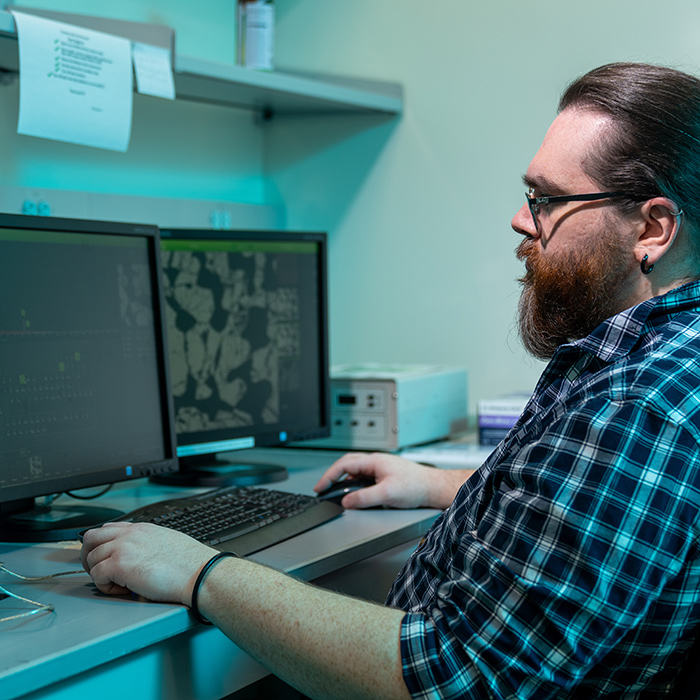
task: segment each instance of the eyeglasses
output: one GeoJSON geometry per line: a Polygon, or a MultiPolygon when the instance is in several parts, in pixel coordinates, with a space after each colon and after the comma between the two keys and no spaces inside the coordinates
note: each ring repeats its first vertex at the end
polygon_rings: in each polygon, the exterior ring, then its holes
{"type": "Polygon", "coordinates": [[[540,212],[541,207],[554,203],[577,201],[593,201],[617,197],[625,197],[625,194],[618,192],[604,192],[583,194],[554,196],[534,196],[534,188],[531,187],[525,195],[527,200],[529,209],[535,225],[536,231],[540,234],[540,226],[537,218],[540,212]]]}

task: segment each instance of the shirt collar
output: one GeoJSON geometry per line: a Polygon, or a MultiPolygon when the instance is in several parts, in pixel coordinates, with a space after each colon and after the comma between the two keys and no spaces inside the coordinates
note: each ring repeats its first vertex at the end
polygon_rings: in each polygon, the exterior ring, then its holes
{"type": "Polygon", "coordinates": [[[612,362],[628,354],[638,342],[645,324],[654,326],[667,321],[669,317],[682,311],[693,310],[700,310],[700,281],[694,281],[674,289],[663,295],[649,299],[614,316],[601,323],[589,336],[570,343],[565,347],[575,347],[592,354],[605,362],[612,362]]]}

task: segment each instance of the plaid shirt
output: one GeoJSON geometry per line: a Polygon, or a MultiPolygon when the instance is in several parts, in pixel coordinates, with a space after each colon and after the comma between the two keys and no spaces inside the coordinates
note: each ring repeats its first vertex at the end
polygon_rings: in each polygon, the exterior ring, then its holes
{"type": "Polygon", "coordinates": [[[439,518],[395,582],[387,603],[407,611],[402,623],[401,650],[405,683],[414,698],[656,698],[671,697],[674,678],[700,625],[700,282],[694,282],[638,305],[604,322],[589,337],[560,347],[543,374],[524,413],[504,441],[459,492],[452,506],[439,518]]]}

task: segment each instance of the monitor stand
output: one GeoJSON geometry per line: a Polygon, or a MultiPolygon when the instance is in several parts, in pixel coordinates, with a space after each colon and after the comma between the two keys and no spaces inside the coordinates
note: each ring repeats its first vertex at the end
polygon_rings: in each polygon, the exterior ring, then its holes
{"type": "Polygon", "coordinates": [[[157,484],[187,487],[201,486],[215,488],[227,486],[252,486],[282,481],[288,478],[287,471],[283,465],[264,462],[257,462],[248,460],[239,462],[218,458],[215,454],[183,457],[179,458],[180,467],[179,472],[159,474],[150,477],[151,481],[157,484]]]}
{"type": "Polygon", "coordinates": [[[37,504],[31,505],[30,501],[24,501],[24,507],[14,512],[0,514],[0,540],[6,542],[50,542],[79,539],[79,533],[88,528],[98,526],[105,522],[123,516],[123,511],[76,502],[69,505],[49,505],[37,504]]]}

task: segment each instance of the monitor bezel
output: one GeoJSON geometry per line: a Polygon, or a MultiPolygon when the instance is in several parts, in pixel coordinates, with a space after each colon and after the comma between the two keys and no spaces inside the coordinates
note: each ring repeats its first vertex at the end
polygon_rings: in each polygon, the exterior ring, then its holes
{"type": "Polygon", "coordinates": [[[128,236],[137,236],[145,239],[148,244],[149,267],[155,274],[151,274],[151,291],[155,302],[153,306],[157,351],[161,360],[158,364],[159,398],[162,418],[164,455],[162,459],[140,463],[131,463],[87,473],[63,475],[59,477],[21,484],[0,486],[0,513],[11,513],[18,510],[18,504],[44,496],[106,485],[160,474],[176,472],[178,468],[176,453],[174,414],[170,380],[169,357],[163,303],[163,290],[161,268],[159,230],[155,225],[97,220],[34,216],[0,213],[0,228],[47,231],[59,233],[128,236]]]}
{"type": "MultiPolygon", "coordinates": [[[[231,429],[229,437],[203,440],[204,433],[176,434],[177,454],[182,460],[243,450],[255,447],[279,447],[294,443],[328,437],[331,433],[329,335],[328,270],[328,253],[327,233],[318,231],[276,230],[262,229],[213,229],[164,227],[160,229],[161,240],[234,240],[304,242],[314,242],[319,248],[316,257],[319,300],[317,321],[319,332],[320,425],[297,429],[292,432],[281,429],[286,436],[283,440],[280,435],[280,427],[251,430],[244,428],[231,429]]],[[[211,433],[222,433],[222,431],[207,431],[211,433]]]]}

